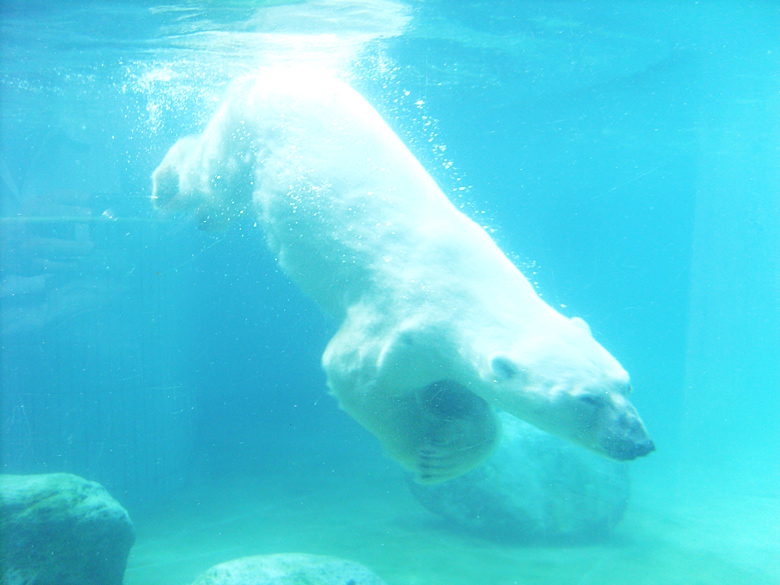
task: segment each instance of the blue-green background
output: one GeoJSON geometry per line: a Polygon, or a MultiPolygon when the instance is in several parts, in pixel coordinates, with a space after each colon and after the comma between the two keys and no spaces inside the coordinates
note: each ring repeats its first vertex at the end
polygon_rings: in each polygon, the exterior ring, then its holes
{"type": "Polygon", "coordinates": [[[294,551],[334,554],[369,563],[390,583],[776,583],[780,578],[780,460],[780,10],[776,2],[391,1],[251,2],[14,2],[3,3],[0,83],[2,170],[2,472],[33,473],[68,471],[101,482],[129,509],[140,535],[125,579],[129,583],[186,583],[211,564],[242,555],[294,551]],[[463,211],[482,223],[554,308],[586,319],[597,337],[633,375],[634,400],[657,444],[658,452],[635,464],[632,506],[612,542],[582,547],[532,548],[480,541],[450,532],[409,499],[400,469],[383,457],[374,439],[340,411],[327,392],[318,359],[335,326],[280,273],[252,222],[228,232],[207,235],[188,222],[155,217],[149,201],[151,173],[176,139],[204,128],[230,78],[289,54],[327,58],[375,106],[463,211]]]}

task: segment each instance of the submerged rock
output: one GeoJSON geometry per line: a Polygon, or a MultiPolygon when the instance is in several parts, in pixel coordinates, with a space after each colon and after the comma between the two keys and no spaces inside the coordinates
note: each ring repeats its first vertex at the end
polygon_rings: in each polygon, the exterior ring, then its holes
{"type": "Polygon", "coordinates": [[[210,568],[196,579],[192,585],[385,585],[385,583],[368,568],[358,563],[333,557],[295,553],[254,556],[242,558],[220,564],[210,568]]]}
{"type": "Polygon", "coordinates": [[[101,485],[70,474],[60,473],[41,475],[0,475],[0,583],[11,585],[121,585],[129,552],[134,540],[134,529],[127,513],[101,485]]]}
{"type": "Polygon", "coordinates": [[[439,484],[425,486],[410,481],[411,491],[427,509],[465,528],[483,535],[531,541],[591,540],[606,536],[622,518],[629,498],[630,482],[627,465],[606,459],[537,429],[533,426],[502,413],[503,436],[495,453],[485,464],[462,476],[439,484]]]}

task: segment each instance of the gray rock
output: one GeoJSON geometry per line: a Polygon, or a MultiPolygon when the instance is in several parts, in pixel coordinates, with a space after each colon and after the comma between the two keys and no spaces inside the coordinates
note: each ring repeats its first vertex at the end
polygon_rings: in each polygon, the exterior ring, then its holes
{"type": "Polygon", "coordinates": [[[108,493],[101,485],[70,474],[61,473],[42,475],[0,475],[0,582],[4,585],[121,585],[129,552],[134,540],[134,530],[127,513],[108,493]]]}
{"type": "Polygon", "coordinates": [[[426,508],[464,528],[484,535],[527,541],[593,540],[605,537],[622,518],[629,498],[630,482],[627,465],[606,459],[539,430],[502,412],[503,436],[495,453],[485,464],[460,477],[443,483],[426,486],[409,481],[412,492],[426,508]]]}
{"type": "Polygon", "coordinates": [[[333,557],[294,553],[256,556],[237,559],[214,566],[199,576],[191,585],[385,585],[385,583],[368,568],[358,563],[333,557]]]}

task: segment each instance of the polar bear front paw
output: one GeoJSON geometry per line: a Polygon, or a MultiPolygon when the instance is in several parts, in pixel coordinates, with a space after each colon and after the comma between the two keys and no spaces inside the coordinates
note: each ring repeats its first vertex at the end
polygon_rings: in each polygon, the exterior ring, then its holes
{"type": "Polygon", "coordinates": [[[435,483],[448,480],[461,475],[464,471],[464,459],[456,454],[452,449],[448,447],[428,443],[421,447],[418,452],[417,471],[415,479],[420,483],[427,484],[435,483]]]}
{"type": "Polygon", "coordinates": [[[433,444],[427,444],[419,449],[418,453],[417,472],[416,479],[421,483],[434,483],[448,479],[457,475],[458,462],[453,460],[449,455],[449,451],[433,444]]]}
{"type": "Polygon", "coordinates": [[[482,399],[454,382],[446,380],[429,385],[418,393],[417,400],[427,422],[422,442],[417,449],[415,465],[415,479],[421,483],[435,483],[454,478],[477,466],[488,457],[496,445],[499,434],[499,423],[492,408],[482,399]]]}

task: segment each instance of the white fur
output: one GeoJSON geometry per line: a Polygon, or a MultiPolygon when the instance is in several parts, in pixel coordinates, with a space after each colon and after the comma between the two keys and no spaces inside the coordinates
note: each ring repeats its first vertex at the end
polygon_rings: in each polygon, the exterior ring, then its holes
{"type": "Polygon", "coordinates": [[[525,278],[480,227],[455,208],[424,169],[370,105],[344,82],[310,72],[269,70],[232,83],[219,110],[201,136],[183,138],[170,151],[154,174],[154,196],[159,208],[194,212],[206,228],[226,224],[242,213],[254,213],[264,228],[268,243],[288,276],[343,323],[322,356],[330,387],[344,409],[379,438],[388,453],[423,481],[436,481],[460,475],[483,460],[496,442],[499,427],[492,408],[499,407],[546,430],[613,457],[607,444],[620,438],[623,447],[649,442],[640,420],[625,398],[629,388],[627,372],[593,339],[585,322],[565,318],[542,301],[525,278]],[[582,395],[593,397],[584,408],[582,395]],[[593,409],[592,401],[608,406],[593,409]]]}

